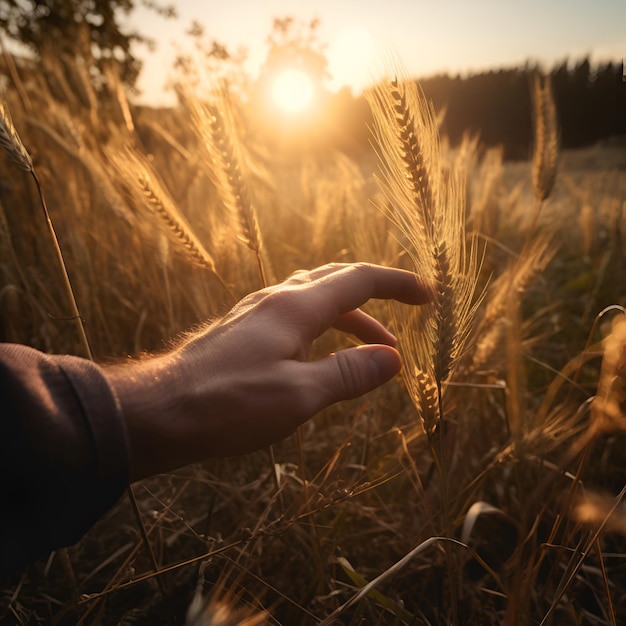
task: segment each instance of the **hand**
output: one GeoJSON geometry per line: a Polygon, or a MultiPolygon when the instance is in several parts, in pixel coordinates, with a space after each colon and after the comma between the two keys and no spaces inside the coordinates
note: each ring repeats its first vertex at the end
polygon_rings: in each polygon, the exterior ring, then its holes
{"type": "Polygon", "coordinates": [[[168,354],[105,370],[120,400],[127,425],[131,452],[131,479],[135,480],[210,457],[243,454],[266,446],[290,435],[301,424],[330,404],[362,395],[387,381],[401,370],[401,357],[395,348],[396,338],[378,322],[358,308],[371,298],[393,299],[410,304],[421,304],[430,300],[432,288],[411,272],[367,264],[331,264],[309,271],[298,271],[282,283],[251,294],[243,299],[223,318],[190,336],[168,354]],[[355,335],[368,345],[345,349],[316,361],[307,361],[312,342],[330,327],[355,335]]]}

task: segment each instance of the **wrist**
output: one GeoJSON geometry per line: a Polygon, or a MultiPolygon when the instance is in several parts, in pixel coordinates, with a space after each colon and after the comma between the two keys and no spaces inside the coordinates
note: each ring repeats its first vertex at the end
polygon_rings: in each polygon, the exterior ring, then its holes
{"type": "Polygon", "coordinates": [[[130,450],[130,482],[178,467],[176,457],[177,447],[175,442],[178,436],[181,395],[184,391],[183,384],[175,366],[175,358],[172,354],[164,357],[154,357],[141,361],[135,361],[107,368],[106,374],[110,384],[119,400],[127,430],[130,450]]]}

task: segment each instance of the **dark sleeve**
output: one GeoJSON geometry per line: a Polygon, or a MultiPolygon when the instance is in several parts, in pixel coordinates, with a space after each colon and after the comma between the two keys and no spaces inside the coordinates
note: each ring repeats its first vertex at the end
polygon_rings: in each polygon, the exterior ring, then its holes
{"type": "Polygon", "coordinates": [[[21,345],[0,344],[0,523],[0,577],[4,577],[34,559],[47,556],[54,549],[74,543],[115,503],[128,483],[128,448],[126,431],[119,403],[99,366],[88,360],[70,356],[51,356],[21,345]]]}

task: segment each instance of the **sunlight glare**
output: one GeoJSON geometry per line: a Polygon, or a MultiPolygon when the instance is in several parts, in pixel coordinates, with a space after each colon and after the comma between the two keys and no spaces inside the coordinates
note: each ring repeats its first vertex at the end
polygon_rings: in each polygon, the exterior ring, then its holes
{"type": "Polygon", "coordinates": [[[348,25],[337,32],[328,50],[329,70],[337,87],[349,86],[354,89],[359,90],[371,83],[373,71],[372,66],[375,55],[375,44],[369,31],[363,27],[356,25],[348,25]]]}
{"type": "Polygon", "coordinates": [[[303,72],[299,70],[285,70],[278,75],[274,81],[272,88],[272,94],[275,104],[286,112],[293,113],[303,110],[311,102],[313,95],[313,84],[310,78],[303,72]]]}

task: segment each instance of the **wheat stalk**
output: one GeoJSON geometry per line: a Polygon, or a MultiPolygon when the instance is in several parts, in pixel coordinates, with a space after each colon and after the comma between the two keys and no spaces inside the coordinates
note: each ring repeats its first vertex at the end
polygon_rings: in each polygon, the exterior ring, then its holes
{"type": "Polygon", "coordinates": [[[552,191],[556,178],[559,146],[556,108],[549,74],[544,79],[537,71],[534,76],[533,100],[534,126],[534,147],[532,165],[532,176],[534,193],[537,200],[536,205],[527,233],[523,251],[528,247],[541,213],[544,201],[548,198],[552,191]]]}
{"type": "Polygon", "coordinates": [[[118,173],[130,188],[134,195],[149,212],[158,217],[160,223],[165,226],[170,239],[183,254],[194,264],[211,272],[230,295],[234,295],[218,271],[214,259],[197,237],[183,216],[177,208],[175,203],[146,160],[131,149],[127,149],[122,152],[110,152],[108,156],[118,173]]]}
{"type": "Polygon", "coordinates": [[[541,202],[547,199],[552,191],[556,178],[559,146],[556,109],[550,76],[543,77],[537,72],[534,77],[533,103],[534,107],[535,140],[533,156],[533,186],[536,197],[541,202]]]}
{"type": "Polygon", "coordinates": [[[24,171],[32,174],[34,172],[32,159],[21,140],[16,130],[6,104],[0,101],[0,146],[17,166],[24,171]]]}
{"type": "Polygon", "coordinates": [[[92,352],[86,335],[82,318],[80,314],[56,234],[48,210],[47,205],[39,179],[33,166],[32,158],[22,142],[12,121],[9,111],[4,102],[0,102],[0,145],[16,165],[31,175],[35,183],[46,223],[54,248],[59,267],[62,277],[66,294],[72,313],[72,317],[75,321],[79,337],[85,356],[92,360],[92,352]]]}
{"type": "Polygon", "coordinates": [[[116,117],[120,118],[127,131],[131,133],[135,130],[135,126],[129,104],[126,95],[123,82],[120,76],[119,63],[109,60],[104,63],[102,68],[108,91],[111,97],[111,101],[116,109],[116,117]]]}
{"type": "MultiPolygon", "coordinates": [[[[440,420],[445,415],[442,406],[444,386],[463,352],[477,304],[474,300],[479,265],[475,235],[471,235],[467,246],[465,230],[465,187],[460,176],[444,171],[441,160],[438,134],[432,109],[415,83],[393,80],[381,85],[367,94],[374,116],[374,134],[382,171],[379,181],[390,208],[384,210],[403,237],[402,244],[412,261],[416,273],[433,279],[437,286],[435,297],[428,307],[394,315],[400,343],[405,345],[404,353],[406,365],[404,373],[409,391],[421,416],[436,414],[440,420]],[[429,386],[423,384],[426,379],[437,386],[439,407],[434,414],[429,386]]],[[[429,420],[423,422],[426,432],[433,432],[433,424],[429,420]]]]}
{"type": "Polygon", "coordinates": [[[44,40],[40,51],[39,58],[41,65],[41,74],[38,78],[39,84],[39,88],[47,93],[50,98],[60,103],[65,103],[69,108],[75,112],[81,110],[82,105],[74,90],[68,82],[63,68],[61,59],[58,52],[55,48],[52,40],[44,40]]]}
{"type": "Polygon", "coordinates": [[[60,64],[69,86],[82,110],[88,112],[92,126],[97,128],[98,112],[98,101],[92,81],[89,75],[88,59],[84,57],[78,60],[74,55],[62,54],[59,58],[60,64]]]}
{"type": "Polygon", "coordinates": [[[264,253],[264,246],[256,209],[251,199],[249,189],[244,177],[242,164],[243,160],[237,138],[233,116],[227,94],[222,91],[219,100],[211,104],[203,104],[188,96],[185,101],[192,114],[192,119],[196,132],[202,139],[202,147],[205,153],[205,163],[208,167],[207,173],[213,182],[223,203],[237,219],[238,223],[239,238],[256,257],[260,275],[263,286],[268,286],[271,274],[264,253]]]}
{"type": "Polygon", "coordinates": [[[143,195],[145,205],[159,217],[169,230],[190,259],[196,264],[217,274],[215,263],[213,259],[196,237],[178,212],[174,209],[173,205],[158,183],[148,175],[140,175],[137,179],[137,183],[143,195]]]}
{"type": "MultiPolygon", "coordinates": [[[[429,306],[410,310],[391,307],[399,343],[403,348],[404,362],[403,373],[409,393],[416,408],[441,480],[442,523],[447,532],[451,532],[451,516],[449,511],[447,466],[444,462],[445,422],[444,398],[447,382],[462,353],[479,300],[474,302],[479,267],[475,234],[471,235],[467,246],[465,228],[465,186],[460,176],[444,170],[441,159],[438,131],[432,109],[414,82],[400,82],[395,79],[383,83],[367,94],[374,115],[374,131],[382,173],[382,187],[390,208],[385,211],[403,237],[403,246],[414,264],[414,270],[420,275],[432,279],[436,286],[434,297],[429,306]]],[[[450,580],[455,575],[454,554],[446,550],[446,563],[450,580]]],[[[450,586],[452,610],[456,612],[457,602],[455,585],[450,586]]]]}
{"type": "Polygon", "coordinates": [[[554,256],[556,249],[552,244],[551,238],[544,236],[539,236],[525,249],[524,254],[517,255],[515,259],[507,268],[491,285],[482,314],[474,327],[473,341],[474,349],[469,362],[463,362],[463,371],[466,375],[480,370],[488,361],[499,345],[507,329],[508,319],[509,301],[511,297],[517,297],[525,292],[528,288],[543,271],[554,256]]]}

